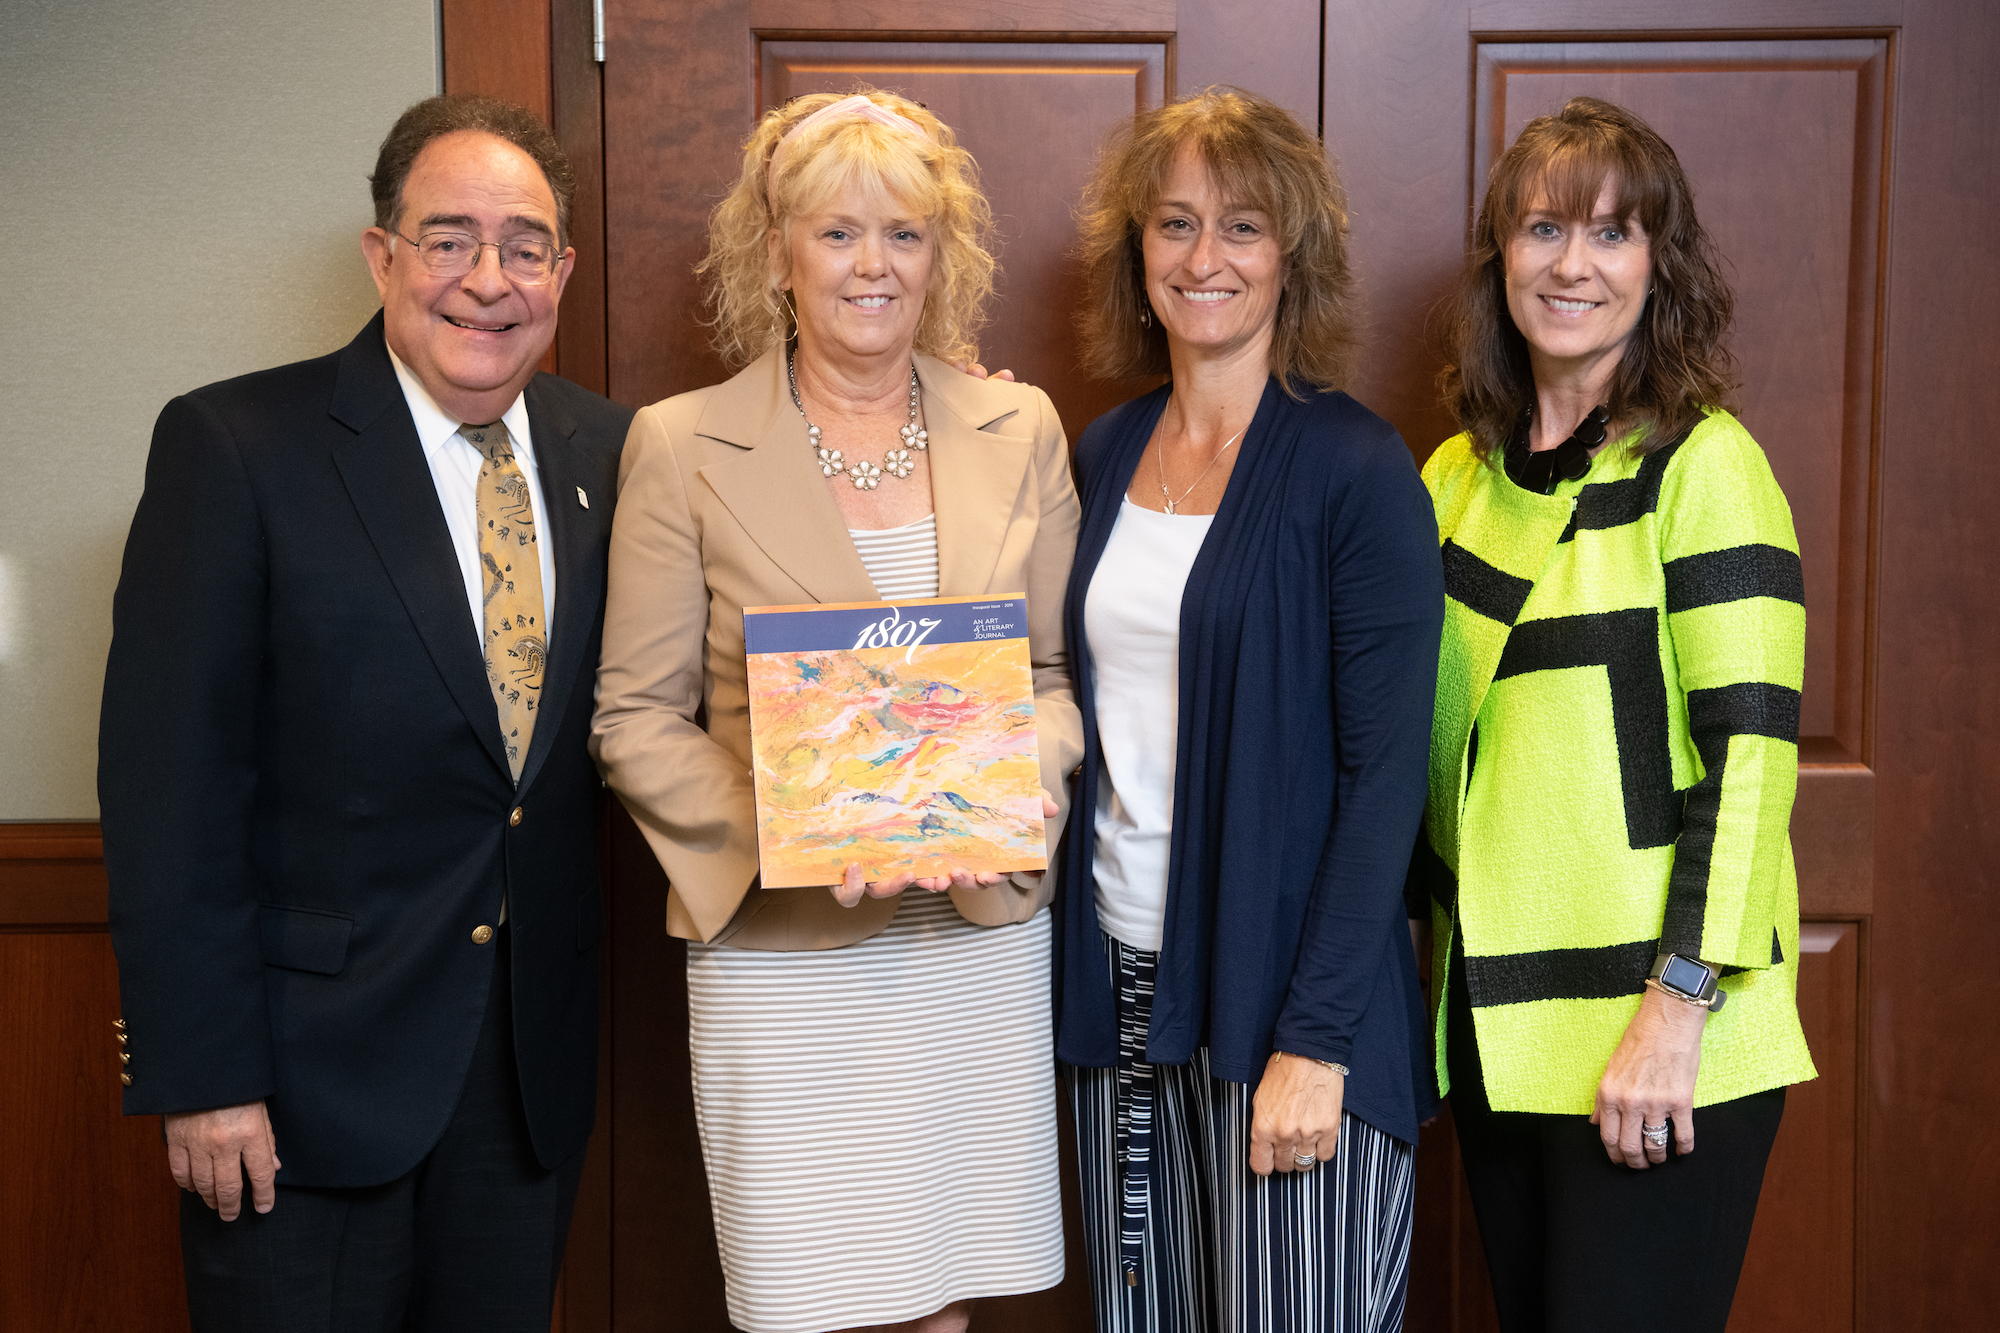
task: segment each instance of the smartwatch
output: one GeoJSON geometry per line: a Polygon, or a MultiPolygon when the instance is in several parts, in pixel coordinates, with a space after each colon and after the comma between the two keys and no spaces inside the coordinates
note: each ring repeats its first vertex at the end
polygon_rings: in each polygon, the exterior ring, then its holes
{"type": "Polygon", "coordinates": [[[1717,970],[1695,959],[1672,953],[1662,952],[1656,956],[1648,980],[1670,995],[1717,1012],[1725,1005],[1727,994],[1716,989],[1719,978],[1717,970]]]}

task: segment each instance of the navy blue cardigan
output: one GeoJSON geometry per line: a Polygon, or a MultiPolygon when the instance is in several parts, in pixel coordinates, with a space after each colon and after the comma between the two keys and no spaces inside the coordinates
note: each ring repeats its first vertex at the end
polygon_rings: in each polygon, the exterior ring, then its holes
{"type": "MultiPolygon", "coordinates": [[[[1344,1109],[1408,1142],[1436,1105],[1424,1016],[1402,894],[1423,801],[1444,593],[1435,517],[1411,456],[1392,427],[1341,392],[1292,400],[1274,380],[1268,384],[1186,588],[1181,608],[1179,730],[1165,924],[1147,1052],[1154,1063],[1182,1064],[1206,1044],[1215,1076],[1255,1085],[1273,1048],[1348,1065],[1344,1109]]],[[[1109,1068],[1116,1060],[1114,998],[1096,911],[1092,869],[1101,754],[1096,727],[1093,660],[1084,624],[1084,599],[1139,459],[1169,398],[1167,386],[1101,416],[1081,435],[1076,456],[1083,515],[1066,605],[1066,625],[1086,743],[1063,852],[1055,967],[1058,1055],[1072,1064],[1109,1068]]]]}

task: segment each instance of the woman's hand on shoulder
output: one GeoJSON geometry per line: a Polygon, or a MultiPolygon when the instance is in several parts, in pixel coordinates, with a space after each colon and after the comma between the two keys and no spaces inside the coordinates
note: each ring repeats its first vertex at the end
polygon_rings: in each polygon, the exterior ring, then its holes
{"type": "Polygon", "coordinates": [[[1590,1120],[1600,1128],[1600,1136],[1610,1160],[1639,1170],[1667,1161],[1667,1149],[1644,1138],[1644,1130],[1671,1123],[1678,1154],[1692,1153],[1695,1139],[1692,1101],[1699,1072],[1702,1034],[1709,1010],[1665,995],[1649,987],[1599,1083],[1590,1120]]]}
{"type": "Polygon", "coordinates": [[[1254,1092],[1249,1166],[1259,1176],[1312,1169],[1313,1165],[1331,1160],[1337,1148],[1344,1100],[1344,1078],[1337,1070],[1317,1060],[1274,1051],[1254,1092]]]}
{"type": "Polygon", "coordinates": [[[990,372],[982,364],[975,362],[969,363],[953,361],[947,362],[953,369],[976,378],[1015,382],[1015,376],[1009,368],[994,372],[990,372]]]}

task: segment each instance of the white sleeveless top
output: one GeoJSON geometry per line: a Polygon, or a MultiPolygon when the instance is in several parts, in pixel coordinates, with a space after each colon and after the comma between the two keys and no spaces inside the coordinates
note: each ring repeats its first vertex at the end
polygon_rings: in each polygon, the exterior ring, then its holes
{"type": "Polygon", "coordinates": [[[1095,894],[1101,929],[1138,950],[1157,951],[1161,946],[1169,861],[1178,731],[1178,639],[1181,602],[1187,577],[1212,524],[1213,515],[1166,515],[1124,500],[1087,592],[1084,615],[1093,666],[1098,733],[1102,755],[1095,832],[1095,894]]]}

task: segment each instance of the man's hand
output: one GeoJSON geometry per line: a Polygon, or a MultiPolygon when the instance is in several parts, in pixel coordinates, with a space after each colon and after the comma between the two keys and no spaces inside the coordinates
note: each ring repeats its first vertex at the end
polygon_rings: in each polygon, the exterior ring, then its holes
{"type": "Polygon", "coordinates": [[[263,1100],[194,1113],[167,1114],[164,1119],[170,1169],[177,1186],[195,1192],[226,1221],[233,1221],[241,1211],[244,1177],[249,1179],[254,1210],[268,1214],[275,1205],[274,1175],[281,1165],[275,1150],[275,1138],[263,1100]]]}

